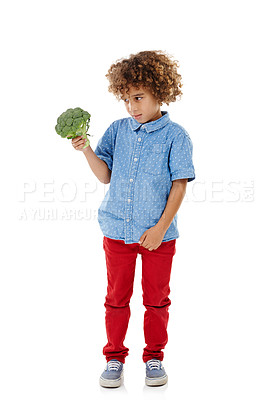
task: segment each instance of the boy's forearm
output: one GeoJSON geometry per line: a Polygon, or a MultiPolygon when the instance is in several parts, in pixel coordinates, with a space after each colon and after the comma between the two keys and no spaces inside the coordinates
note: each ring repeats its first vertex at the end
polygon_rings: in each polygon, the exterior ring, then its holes
{"type": "Polygon", "coordinates": [[[167,202],[166,206],[160,219],[156,225],[160,227],[163,231],[165,233],[169,227],[181,204],[186,193],[187,179],[180,179],[173,181],[173,182],[167,202]]]}
{"type": "Polygon", "coordinates": [[[86,158],[91,169],[96,176],[99,180],[101,182],[105,184],[109,183],[110,181],[111,176],[111,172],[108,167],[106,163],[97,156],[92,149],[90,145],[87,148],[83,150],[83,152],[86,158]]]}

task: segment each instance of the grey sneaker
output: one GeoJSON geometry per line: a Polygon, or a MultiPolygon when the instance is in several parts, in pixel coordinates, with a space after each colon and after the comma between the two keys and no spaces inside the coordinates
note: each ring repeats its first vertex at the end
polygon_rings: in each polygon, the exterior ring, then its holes
{"type": "Polygon", "coordinates": [[[111,359],[113,360],[108,361],[104,371],[103,372],[100,377],[99,382],[102,387],[110,387],[114,388],[115,387],[119,387],[123,382],[123,363],[115,359],[111,359]]]}
{"type": "Polygon", "coordinates": [[[151,359],[146,362],[146,376],[145,381],[146,385],[151,386],[158,386],[163,385],[167,383],[168,377],[163,366],[162,365],[161,361],[157,359],[151,359]]]}

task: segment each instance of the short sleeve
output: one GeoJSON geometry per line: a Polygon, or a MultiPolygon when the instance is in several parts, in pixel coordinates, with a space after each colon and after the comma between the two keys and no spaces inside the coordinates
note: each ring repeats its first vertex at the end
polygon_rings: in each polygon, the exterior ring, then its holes
{"type": "Polygon", "coordinates": [[[192,155],[193,147],[192,142],[187,132],[180,132],[173,141],[170,152],[169,161],[169,165],[171,177],[171,181],[178,179],[183,179],[188,178],[188,182],[189,182],[195,179],[195,171],[192,159],[192,155]]]}
{"type": "Polygon", "coordinates": [[[104,134],[99,140],[97,144],[96,148],[94,152],[99,158],[105,162],[110,170],[112,170],[113,163],[114,145],[114,139],[113,124],[111,124],[105,132],[104,134]]]}

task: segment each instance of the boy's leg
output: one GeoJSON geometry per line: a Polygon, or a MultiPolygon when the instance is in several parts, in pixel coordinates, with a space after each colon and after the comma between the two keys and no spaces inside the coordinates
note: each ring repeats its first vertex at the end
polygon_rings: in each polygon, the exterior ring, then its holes
{"type": "Polygon", "coordinates": [[[162,242],[160,246],[155,250],[151,251],[142,247],[141,246],[142,262],[142,277],[143,299],[143,303],[146,309],[144,316],[144,333],[146,346],[143,352],[143,361],[146,362],[152,358],[156,358],[162,361],[164,356],[162,350],[165,346],[168,340],[167,327],[169,316],[168,310],[171,303],[169,298],[170,290],[169,284],[173,257],[176,252],[176,239],[166,242],[162,242]]]}
{"type": "Polygon", "coordinates": [[[105,323],[108,342],[103,349],[103,353],[106,357],[107,362],[112,359],[116,359],[124,363],[129,349],[123,344],[127,330],[130,316],[130,309],[129,304],[133,291],[133,286],[137,253],[137,244],[126,244],[121,240],[115,240],[104,236],[103,241],[103,247],[105,252],[107,271],[107,282],[108,280],[107,293],[104,305],[106,309],[105,316],[105,323]]]}

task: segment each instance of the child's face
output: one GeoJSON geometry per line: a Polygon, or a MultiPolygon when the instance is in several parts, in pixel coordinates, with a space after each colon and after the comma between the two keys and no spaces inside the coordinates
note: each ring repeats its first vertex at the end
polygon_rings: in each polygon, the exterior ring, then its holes
{"type": "Polygon", "coordinates": [[[148,89],[141,87],[138,89],[132,86],[130,86],[128,95],[125,91],[123,94],[122,99],[124,101],[126,109],[131,116],[137,121],[143,124],[144,123],[154,121],[162,116],[160,108],[160,104],[154,96],[148,89]]]}

